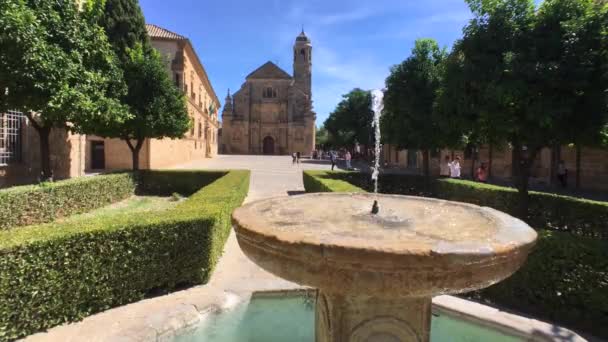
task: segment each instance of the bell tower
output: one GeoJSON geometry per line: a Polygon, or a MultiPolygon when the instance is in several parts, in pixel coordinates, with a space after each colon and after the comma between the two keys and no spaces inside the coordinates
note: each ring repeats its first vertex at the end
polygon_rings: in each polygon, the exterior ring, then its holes
{"type": "Polygon", "coordinates": [[[293,73],[295,81],[295,85],[307,94],[310,99],[311,95],[312,48],[311,42],[302,29],[302,32],[297,37],[294,46],[294,71],[293,73]]]}

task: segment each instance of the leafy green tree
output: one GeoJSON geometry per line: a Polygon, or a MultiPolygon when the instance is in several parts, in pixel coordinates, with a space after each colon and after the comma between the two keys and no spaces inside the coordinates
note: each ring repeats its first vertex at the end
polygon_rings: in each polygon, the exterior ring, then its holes
{"type": "Polygon", "coordinates": [[[315,142],[316,140],[316,145],[324,149],[326,149],[329,145],[329,134],[327,130],[324,126],[322,126],[316,129],[316,137],[315,142]]]}
{"type": "Polygon", "coordinates": [[[139,170],[139,157],[141,149],[146,138],[181,138],[188,130],[191,124],[187,109],[184,95],[167,76],[166,68],[158,52],[152,51],[146,54],[141,45],[130,51],[130,62],[123,64],[124,73],[128,88],[128,95],[123,98],[123,103],[127,105],[132,116],[122,123],[103,126],[99,126],[96,131],[100,136],[118,138],[124,140],[132,152],[132,164],[133,170],[139,170]]]}
{"type": "Polygon", "coordinates": [[[520,216],[527,217],[529,177],[532,165],[541,148],[554,143],[568,142],[574,136],[597,136],[606,119],[606,95],[599,96],[605,89],[605,78],[606,54],[600,46],[606,46],[606,36],[601,29],[606,7],[593,1],[563,0],[548,0],[543,3],[540,10],[536,13],[533,2],[528,0],[501,0],[497,1],[467,0],[474,16],[464,31],[464,36],[459,45],[462,61],[464,86],[462,94],[466,108],[475,118],[472,131],[484,136],[491,136],[497,142],[511,145],[513,149],[513,169],[517,188],[519,192],[520,216]]]}
{"type": "Polygon", "coordinates": [[[52,176],[49,139],[52,128],[67,128],[82,134],[100,122],[105,124],[123,121],[129,115],[113,97],[125,91],[120,69],[116,65],[116,58],[102,29],[93,22],[87,8],[80,10],[76,1],[68,0],[2,0],[0,4],[0,90],[0,110],[15,109],[24,112],[40,137],[40,148],[42,180],[49,180],[52,176]]]}
{"type": "Polygon", "coordinates": [[[188,130],[191,123],[187,112],[185,97],[169,78],[165,64],[160,56],[151,46],[145,26],[145,21],[137,0],[106,0],[99,21],[104,28],[120,61],[128,90],[126,95],[117,98],[127,107],[132,117],[122,125],[98,125],[97,134],[106,137],[123,139],[132,151],[133,170],[137,170],[139,166],[139,157],[140,151],[146,138],[181,138],[188,130]]]}
{"type": "Polygon", "coordinates": [[[372,125],[373,113],[371,106],[371,92],[356,88],[351,91],[347,94],[343,95],[343,99],[325,121],[324,126],[329,133],[329,140],[332,145],[336,147],[351,147],[358,143],[365,146],[369,146],[374,142],[372,125]]]}
{"type": "Polygon", "coordinates": [[[99,18],[99,23],[105,30],[106,34],[111,42],[116,53],[121,62],[125,63],[129,62],[131,58],[129,50],[135,48],[138,44],[142,44],[145,53],[149,53],[152,49],[149,40],[145,24],[145,19],[137,0],[106,0],[95,4],[102,7],[99,18]]]}
{"type": "Polygon", "coordinates": [[[430,175],[429,161],[430,157],[430,150],[444,145],[445,139],[438,121],[433,118],[434,107],[440,86],[443,73],[444,63],[447,54],[445,50],[440,48],[435,40],[429,39],[418,39],[415,44],[410,57],[400,64],[393,67],[386,81],[386,89],[384,101],[384,111],[382,119],[383,136],[386,141],[396,145],[401,148],[415,148],[423,151],[423,172],[428,182],[430,175]]]}
{"type": "Polygon", "coordinates": [[[601,143],[601,130],[606,121],[607,110],[608,68],[608,40],[605,35],[608,25],[608,6],[593,0],[552,0],[543,2],[538,11],[534,31],[536,46],[535,56],[538,62],[538,70],[542,78],[540,84],[541,110],[551,112],[555,119],[555,124],[551,127],[553,139],[551,143],[555,146],[571,143],[576,144],[577,158],[576,187],[580,185],[580,172],[581,146],[598,147],[601,143]]]}

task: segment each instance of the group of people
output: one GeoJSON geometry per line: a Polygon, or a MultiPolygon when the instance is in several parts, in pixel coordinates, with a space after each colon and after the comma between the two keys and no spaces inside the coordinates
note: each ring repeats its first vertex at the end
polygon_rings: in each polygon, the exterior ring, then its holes
{"type": "MultiPolygon", "coordinates": [[[[440,177],[446,178],[450,178],[461,179],[461,170],[460,157],[456,156],[453,160],[448,154],[440,165],[440,177]]],[[[483,161],[476,170],[475,175],[475,180],[482,182],[487,182],[488,178],[488,171],[485,163],[483,161]]]]}

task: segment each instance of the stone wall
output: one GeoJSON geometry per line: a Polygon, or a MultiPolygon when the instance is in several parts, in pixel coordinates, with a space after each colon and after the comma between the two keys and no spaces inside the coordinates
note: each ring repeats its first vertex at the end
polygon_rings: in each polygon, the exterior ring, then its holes
{"type": "MultiPolygon", "coordinates": [[[[84,175],[85,155],[85,145],[86,143],[84,135],[73,134],[64,129],[56,128],[51,130],[50,141],[50,161],[54,179],[63,179],[80,176],[84,175]]],[[[6,166],[0,166],[0,187],[4,187],[14,185],[25,184],[37,182],[40,177],[41,168],[40,157],[40,140],[37,132],[31,125],[28,120],[24,120],[22,128],[22,146],[21,161],[11,163],[6,166]]]]}
{"type": "MultiPolygon", "coordinates": [[[[594,190],[608,190],[608,151],[600,149],[582,148],[581,153],[580,188],[594,190]]],[[[466,178],[472,178],[471,171],[479,166],[482,161],[488,165],[490,160],[490,150],[486,145],[477,152],[478,157],[474,160],[461,150],[442,150],[431,159],[431,174],[439,175],[439,161],[448,156],[459,156],[461,160],[462,175],[466,178]]],[[[512,150],[506,146],[492,149],[491,174],[495,180],[507,182],[512,179],[512,150]]],[[[394,145],[383,145],[383,159],[388,167],[410,170],[415,173],[422,173],[422,154],[417,150],[417,167],[409,168],[407,164],[407,150],[397,150],[394,145]]],[[[531,171],[531,183],[549,185],[551,181],[551,160],[552,150],[544,147],[539,153],[531,171]]],[[[571,146],[561,146],[561,157],[568,171],[568,187],[574,187],[576,179],[576,148],[571,146]]]]}

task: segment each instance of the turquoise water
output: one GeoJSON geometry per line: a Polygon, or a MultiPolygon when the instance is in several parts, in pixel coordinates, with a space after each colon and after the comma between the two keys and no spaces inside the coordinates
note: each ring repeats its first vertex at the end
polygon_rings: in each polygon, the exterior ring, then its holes
{"type": "MultiPolygon", "coordinates": [[[[281,342],[285,341],[294,342],[314,342],[314,301],[305,296],[298,295],[275,297],[255,297],[231,310],[212,315],[203,321],[198,327],[175,338],[174,342],[281,342]]],[[[495,331],[444,315],[432,318],[431,341],[436,342],[519,342],[524,340],[502,334],[495,331]]]]}

